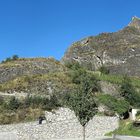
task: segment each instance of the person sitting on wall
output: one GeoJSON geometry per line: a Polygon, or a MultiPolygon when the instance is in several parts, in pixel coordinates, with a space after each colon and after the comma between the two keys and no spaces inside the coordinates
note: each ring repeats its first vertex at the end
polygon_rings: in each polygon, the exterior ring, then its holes
{"type": "Polygon", "coordinates": [[[44,117],[46,116],[39,116],[39,124],[42,124],[42,121],[47,119],[44,117]]]}

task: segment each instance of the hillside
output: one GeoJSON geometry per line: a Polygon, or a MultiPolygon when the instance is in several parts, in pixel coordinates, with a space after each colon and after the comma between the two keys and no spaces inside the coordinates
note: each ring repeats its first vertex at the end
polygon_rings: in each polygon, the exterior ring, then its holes
{"type": "Polygon", "coordinates": [[[66,70],[66,67],[64,66],[58,61],[52,58],[19,58],[19,59],[7,62],[0,64],[0,83],[6,82],[20,76],[28,76],[33,75],[46,74],[52,72],[62,72],[66,70]]]}
{"type": "Polygon", "coordinates": [[[126,74],[130,76],[140,76],[140,19],[136,17],[133,17],[131,22],[126,27],[121,30],[117,32],[111,33],[102,33],[96,36],[91,36],[81,40],[74,43],[69,47],[61,61],[64,65],[65,64],[73,62],[77,62],[79,63],[86,68],[90,70],[94,71],[98,70],[101,66],[105,66],[109,69],[111,74],[118,74],[122,75],[126,74]]]}
{"type": "Polygon", "coordinates": [[[132,83],[136,88],[140,88],[139,84],[140,82],[139,75],[140,77],[140,19],[136,17],[133,17],[131,22],[126,27],[119,31],[114,33],[102,33],[97,36],[91,36],[76,42],[70,46],[64,56],[60,62],[52,58],[18,58],[18,59],[6,62],[0,64],[0,91],[8,93],[19,92],[23,92],[32,94],[37,95],[51,95],[55,93],[62,95],[74,89],[74,85],[71,80],[68,74],[70,69],[64,64],[72,63],[77,62],[84,67],[90,71],[94,73],[94,71],[98,71],[100,67],[104,66],[109,70],[110,74],[105,76],[102,75],[100,76],[95,72],[95,74],[100,81],[103,94],[104,93],[113,94],[118,94],[117,87],[122,82],[122,77],[117,75],[122,75],[126,74],[132,77],[132,83]],[[137,76],[137,78],[133,78],[132,76],[137,76]],[[115,77],[113,74],[117,74],[115,77]]]}
{"type": "Polygon", "coordinates": [[[4,124],[16,122],[28,121],[37,119],[45,110],[50,110],[61,106],[65,106],[65,98],[69,99],[68,95],[72,95],[85,86],[81,85],[79,89],[79,83],[85,82],[89,82],[88,78],[92,77],[92,87],[95,91],[92,94],[95,101],[98,107],[99,113],[106,115],[115,115],[116,111],[121,116],[128,111],[130,107],[139,107],[140,87],[140,19],[135,17],[134,17],[128,26],[117,32],[113,33],[102,33],[97,36],[91,36],[74,43],[68,49],[61,61],[58,61],[52,58],[19,58],[15,55],[13,58],[8,58],[4,61],[0,63],[0,111],[2,112],[0,116],[0,124],[4,124]],[[110,71],[108,73],[104,73],[99,70],[102,66],[103,67],[110,71]],[[128,92],[131,96],[128,98],[123,96],[120,92],[124,91],[124,94],[128,92]],[[125,79],[124,73],[128,75],[128,79],[125,79]],[[38,114],[34,115],[34,113],[37,109],[38,114]],[[121,87],[125,88],[121,91],[121,87]],[[11,115],[13,115],[13,119],[11,119],[11,115]],[[80,80],[84,79],[82,82],[80,80]]]}

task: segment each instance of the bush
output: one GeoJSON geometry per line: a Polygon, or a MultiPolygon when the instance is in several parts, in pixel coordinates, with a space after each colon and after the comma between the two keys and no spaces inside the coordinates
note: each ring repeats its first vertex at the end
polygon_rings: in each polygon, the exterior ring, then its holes
{"type": "Polygon", "coordinates": [[[15,112],[7,111],[1,112],[0,115],[0,125],[5,124],[17,123],[21,122],[34,121],[38,119],[39,117],[40,116],[44,114],[44,111],[43,110],[39,108],[35,109],[31,108],[27,108],[23,109],[17,110],[15,112]]]}
{"type": "Polygon", "coordinates": [[[18,55],[13,55],[11,59],[13,60],[17,60],[19,58],[18,55]]]}
{"type": "Polygon", "coordinates": [[[4,101],[4,99],[1,95],[0,97],[0,105],[3,105],[4,101]]]}
{"type": "Polygon", "coordinates": [[[18,60],[19,59],[18,55],[14,55],[11,57],[9,57],[2,61],[1,63],[6,63],[12,61],[18,60]]]}
{"type": "Polygon", "coordinates": [[[101,66],[99,69],[99,70],[101,73],[102,74],[109,74],[109,69],[106,67],[105,66],[101,66]]]}
{"type": "Polygon", "coordinates": [[[110,95],[106,95],[108,94],[104,95],[98,95],[97,97],[99,105],[100,103],[106,106],[112,111],[118,113],[120,115],[121,115],[129,110],[129,106],[130,106],[128,102],[122,99],[117,99],[114,97],[110,95]]]}
{"type": "Polygon", "coordinates": [[[13,60],[9,57],[7,58],[6,59],[4,62],[9,62],[13,60]]]}
{"type": "Polygon", "coordinates": [[[44,110],[52,111],[51,110],[61,106],[58,101],[58,100],[54,94],[49,100],[47,97],[35,96],[27,96],[26,99],[25,99],[21,101],[19,100],[14,97],[13,97],[8,101],[2,99],[4,98],[0,98],[0,101],[3,101],[1,102],[0,103],[0,112],[1,110],[0,117],[0,124],[8,124],[16,122],[16,123],[25,121],[29,121],[37,119],[40,115],[42,115],[44,110]]]}
{"type": "Polygon", "coordinates": [[[59,102],[58,101],[58,100],[54,94],[53,97],[52,95],[50,99],[49,99],[45,97],[37,96],[27,96],[24,102],[23,103],[23,107],[26,108],[30,107],[34,108],[38,108],[39,107],[43,109],[44,110],[51,110],[56,108],[60,106],[59,102]]]}
{"type": "Polygon", "coordinates": [[[81,68],[82,68],[80,64],[77,62],[73,62],[69,63],[69,62],[65,64],[65,66],[73,70],[77,70],[81,68]]]}
{"type": "Polygon", "coordinates": [[[8,103],[7,106],[8,109],[13,110],[17,110],[18,109],[20,105],[20,101],[14,97],[12,97],[8,103]]]}
{"type": "Polygon", "coordinates": [[[131,82],[130,78],[129,78],[126,76],[124,76],[121,84],[120,91],[120,95],[126,99],[126,101],[130,103],[130,105],[134,106],[135,107],[140,107],[140,96],[136,91],[131,82]]]}
{"type": "Polygon", "coordinates": [[[100,85],[98,81],[99,81],[94,75],[88,72],[77,63],[73,65],[72,71],[69,72],[69,77],[71,78],[72,82],[73,83],[79,86],[79,85],[84,86],[82,87],[89,85],[87,86],[92,87],[92,92],[97,92],[101,90],[100,85]]]}

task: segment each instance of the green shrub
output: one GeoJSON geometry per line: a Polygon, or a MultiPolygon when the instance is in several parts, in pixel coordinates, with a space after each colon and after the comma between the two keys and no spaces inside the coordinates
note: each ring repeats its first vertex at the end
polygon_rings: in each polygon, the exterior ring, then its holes
{"type": "Polygon", "coordinates": [[[0,106],[3,105],[4,101],[4,99],[1,95],[0,97],[0,106]]]}
{"type": "Polygon", "coordinates": [[[135,107],[140,107],[140,94],[137,93],[133,85],[132,84],[131,79],[126,76],[124,76],[121,84],[120,91],[120,95],[125,98],[126,101],[130,103],[130,105],[134,106],[135,107]]]}
{"type": "Polygon", "coordinates": [[[136,115],[136,116],[140,116],[140,111],[138,111],[136,115]]]}
{"type": "Polygon", "coordinates": [[[13,112],[9,111],[4,111],[0,113],[0,125],[5,124],[10,124],[22,122],[34,121],[38,119],[40,115],[43,115],[44,113],[44,111],[40,108],[32,109],[34,108],[28,107],[30,108],[26,108],[15,110],[14,112],[12,111],[13,112]]]}
{"type": "Polygon", "coordinates": [[[17,60],[19,59],[18,55],[14,55],[11,57],[9,57],[2,61],[1,63],[5,63],[17,60]]]}
{"type": "Polygon", "coordinates": [[[71,79],[72,83],[78,85],[78,86],[83,84],[83,88],[84,87],[86,82],[86,87],[88,84],[89,88],[91,85],[92,89],[92,92],[97,92],[101,90],[100,85],[98,81],[99,81],[94,75],[88,72],[83,68],[80,66],[78,65],[80,64],[76,64],[74,65],[73,66],[73,67],[72,71],[69,72],[69,76],[71,79]]]}
{"type": "Polygon", "coordinates": [[[9,62],[13,60],[9,57],[7,58],[6,59],[4,62],[9,62]]]}
{"type": "Polygon", "coordinates": [[[13,96],[7,104],[7,108],[11,110],[17,110],[20,106],[20,101],[14,97],[13,96]]]}
{"type": "Polygon", "coordinates": [[[100,104],[102,104],[108,107],[110,110],[111,111],[118,113],[120,115],[121,115],[127,111],[129,110],[129,106],[130,106],[128,102],[122,99],[117,99],[114,97],[110,95],[106,94],[107,95],[98,95],[97,97],[99,105],[100,104]]]}
{"type": "Polygon", "coordinates": [[[49,100],[47,97],[35,96],[28,96],[23,100],[19,100],[14,97],[13,97],[7,101],[2,98],[0,98],[0,101],[3,101],[1,102],[0,103],[0,112],[1,110],[0,117],[0,124],[8,124],[16,122],[16,123],[21,122],[34,120],[38,118],[43,112],[45,110],[51,111],[52,109],[56,109],[56,108],[61,106],[58,101],[58,100],[54,94],[49,100]]]}
{"type": "Polygon", "coordinates": [[[18,58],[18,55],[13,55],[11,59],[14,60],[18,60],[19,56],[18,58]]]}
{"type": "Polygon", "coordinates": [[[102,74],[109,74],[109,69],[106,67],[105,66],[101,66],[99,69],[99,70],[101,73],[102,74]]]}
{"type": "Polygon", "coordinates": [[[77,62],[70,62],[72,63],[69,62],[65,64],[65,66],[73,70],[77,70],[81,68],[82,68],[80,64],[77,62]]]}
{"type": "Polygon", "coordinates": [[[39,107],[43,109],[44,110],[51,110],[56,108],[60,106],[61,106],[58,101],[58,100],[54,94],[53,97],[52,95],[50,99],[49,99],[45,97],[37,96],[27,96],[24,102],[23,103],[23,107],[26,108],[30,107],[34,108],[38,108],[39,107]]]}

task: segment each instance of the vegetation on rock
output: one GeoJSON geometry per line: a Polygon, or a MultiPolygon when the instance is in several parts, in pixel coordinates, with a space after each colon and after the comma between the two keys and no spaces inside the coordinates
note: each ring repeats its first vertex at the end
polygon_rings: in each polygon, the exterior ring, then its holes
{"type": "Polygon", "coordinates": [[[28,96],[24,99],[22,100],[16,99],[18,98],[13,97],[6,101],[2,98],[0,98],[1,103],[0,104],[0,113],[1,111],[0,118],[0,124],[4,124],[15,123],[27,121],[37,120],[40,115],[44,114],[45,109],[46,110],[51,111],[53,109],[55,109],[61,106],[59,102],[56,97],[57,96],[53,96],[49,99],[45,97],[37,96],[28,96]]]}
{"type": "Polygon", "coordinates": [[[132,84],[130,79],[126,76],[124,76],[124,77],[121,84],[120,91],[120,95],[125,98],[126,101],[130,103],[131,106],[139,108],[140,106],[140,94],[138,94],[132,84]]]}
{"type": "Polygon", "coordinates": [[[1,63],[5,63],[17,60],[19,59],[18,55],[14,55],[11,57],[9,57],[2,61],[1,63]]]}
{"type": "Polygon", "coordinates": [[[116,130],[105,135],[109,135],[109,136],[113,134],[123,135],[134,136],[140,137],[140,132],[139,128],[135,128],[133,125],[133,122],[128,119],[129,120],[121,120],[119,124],[119,128],[116,130]]]}
{"type": "Polygon", "coordinates": [[[106,67],[105,66],[101,66],[99,69],[99,70],[101,73],[102,74],[109,74],[109,69],[106,67]]]}
{"type": "Polygon", "coordinates": [[[106,106],[112,113],[113,114],[115,115],[115,113],[119,114],[120,116],[124,115],[122,114],[126,112],[129,110],[130,106],[129,102],[128,102],[123,99],[118,99],[110,95],[106,95],[108,94],[104,95],[98,95],[97,97],[99,105],[100,104],[102,104],[106,106]]]}

